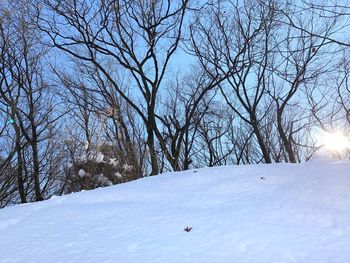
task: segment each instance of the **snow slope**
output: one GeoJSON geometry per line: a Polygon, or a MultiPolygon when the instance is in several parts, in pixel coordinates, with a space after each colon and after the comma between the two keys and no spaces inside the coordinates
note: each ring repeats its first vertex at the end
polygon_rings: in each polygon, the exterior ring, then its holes
{"type": "Polygon", "coordinates": [[[37,263],[66,262],[163,263],[203,262],[207,263],[291,263],[350,263],[350,162],[312,162],[300,164],[284,164],[218,167],[166,174],[155,177],[146,178],[125,184],[53,198],[47,201],[7,208],[0,210],[0,262],[33,262],[37,263]],[[183,231],[186,226],[194,228],[189,232],[183,231]]]}

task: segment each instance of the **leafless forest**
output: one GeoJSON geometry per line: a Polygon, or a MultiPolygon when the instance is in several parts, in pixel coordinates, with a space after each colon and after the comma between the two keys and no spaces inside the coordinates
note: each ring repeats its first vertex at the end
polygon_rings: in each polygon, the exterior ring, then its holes
{"type": "Polygon", "coordinates": [[[285,162],[303,162],[313,157],[322,147],[317,140],[317,132],[339,130],[350,132],[350,6],[347,1],[229,0],[36,0],[29,1],[9,0],[0,2],[0,206],[44,200],[52,196],[121,183],[169,171],[177,171],[207,166],[285,162]]]}

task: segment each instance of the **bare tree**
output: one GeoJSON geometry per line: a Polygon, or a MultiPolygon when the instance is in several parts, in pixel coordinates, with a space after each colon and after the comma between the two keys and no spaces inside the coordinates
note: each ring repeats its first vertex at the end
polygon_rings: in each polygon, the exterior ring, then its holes
{"type": "Polygon", "coordinates": [[[113,0],[96,2],[82,1],[59,1],[43,0],[45,8],[44,12],[38,12],[37,16],[40,27],[50,38],[53,45],[71,55],[94,65],[108,80],[116,91],[138,114],[145,124],[147,131],[147,144],[149,149],[152,167],[152,174],[157,174],[159,170],[155,147],[155,135],[167,157],[170,158],[161,136],[155,116],[158,94],[171,58],[175,52],[181,39],[184,20],[189,0],[169,1],[117,1],[113,0]],[[138,92],[134,99],[124,92],[108,70],[106,60],[121,66],[129,73],[133,80],[132,84],[138,92]]]}
{"type": "Polygon", "coordinates": [[[43,188],[47,177],[41,173],[43,162],[43,153],[45,156],[45,149],[41,148],[39,144],[48,138],[55,122],[59,117],[59,115],[53,116],[55,102],[52,95],[49,92],[49,86],[44,78],[44,67],[42,62],[47,50],[40,43],[40,34],[31,23],[27,4],[13,3],[3,10],[4,14],[4,18],[1,24],[1,36],[3,40],[2,55],[2,87],[0,93],[2,99],[8,106],[11,119],[11,123],[15,132],[16,144],[15,148],[17,153],[17,174],[18,188],[21,198],[21,202],[27,202],[27,195],[24,187],[23,176],[29,178],[33,186],[36,201],[43,200],[43,188]]]}
{"type": "Polygon", "coordinates": [[[326,43],[335,44],[339,46],[350,47],[349,39],[347,39],[345,34],[343,33],[349,30],[349,25],[348,21],[350,14],[350,8],[346,0],[331,1],[331,2],[315,0],[303,0],[295,4],[295,1],[287,1],[286,5],[290,8],[286,9],[279,9],[278,11],[283,14],[282,22],[302,32],[306,36],[321,39],[326,43]],[[323,30],[315,31],[313,28],[300,23],[300,17],[317,17],[317,23],[319,27],[328,30],[323,30]]]}
{"type": "Polygon", "coordinates": [[[219,85],[223,98],[238,117],[251,126],[265,162],[270,164],[271,160],[270,151],[262,133],[261,120],[264,119],[269,109],[268,107],[262,111],[261,104],[266,103],[264,100],[267,89],[265,80],[267,67],[270,62],[270,43],[275,25],[274,19],[275,13],[274,2],[270,0],[270,5],[266,6],[259,3],[259,1],[227,2],[216,1],[214,5],[210,5],[199,14],[195,24],[192,25],[191,36],[194,52],[198,57],[203,67],[207,73],[214,77],[224,75],[229,75],[226,82],[219,85]],[[236,71],[234,75],[232,71],[236,71]]]}
{"type": "MultiPolygon", "coordinates": [[[[295,28],[282,22],[279,36],[274,39],[275,42],[273,51],[275,52],[274,60],[269,69],[270,73],[267,79],[269,88],[268,92],[271,96],[275,104],[277,132],[281,141],[281,147],[286,153],[286,161],[294,163],[298,161],[296,148],[304,144],[302,141],[295,141],[296,134],[301,131],[310,126],[309,119],[309,111],[305,109],[306,102],[305,97],[307,86],[316,82],[318,78],[327,73],[331,70],[332,61],[336,53],[330,46],[325,39],[306,35],[304,31],[295,28]],[[296,113],[304,111],[304,115],[296,113]]],[[[326,36],[331,32],[332,27],[319,28],[315,26],[316,21],[314,16],[305,18],[300,15],[298,23],[301,27],[306,28],[311,32],[315,32],[315,34],[322,34],[326,36]]]]}
{"type": "Polygon", "coordinates": [[[14,122],[18,113],[17,104],[18,106],[20,95],[20,89],[12,76],[12,72],[16,71],[16,64],[13,62],[16,52],[13,45],[15,41],[11,36],[13,31],[10,26],[11,20],[9,9],[1,9],[2,17],[0,26],[1,40],[1,67],[0,65],[1,72],[1,76],[0,80],[1,88],[0,88],[2,104],[4,104],[6,108],[6,113],[7,113],[15,131],[15,139],[14,137],[15,144],[14,149],[4,163],[4,168],[6,168],[16,152],[17,160],[17,170],[16,175],[19,195],[22,203],[27,202],[23,177],[23,166],[22,155],[23,145],[22,140],[23,136],[20,128],[16,122],[14,122]]]}

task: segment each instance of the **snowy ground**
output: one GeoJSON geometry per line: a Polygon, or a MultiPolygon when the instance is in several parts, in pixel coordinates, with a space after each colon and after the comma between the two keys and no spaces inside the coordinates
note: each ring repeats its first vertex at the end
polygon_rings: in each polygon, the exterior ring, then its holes
{"type": "Polygon", "coordinates": [[[256,165],[209,168],[169,174],[143,179],[125,184],[53,198],[45,202],[17,206],[0,210],[0,262],[33,262],[37,263],[66,262],[161,263],[208,263],[291,263],[350,263],[350,162],[313,162],[301,164],[256,165]],[[189,232],[183,231],[186,226],[194,228],[189,232]]]}

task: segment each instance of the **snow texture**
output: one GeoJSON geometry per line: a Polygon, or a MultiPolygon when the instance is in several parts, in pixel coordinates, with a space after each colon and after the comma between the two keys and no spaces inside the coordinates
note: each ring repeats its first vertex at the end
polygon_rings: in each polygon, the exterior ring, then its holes
{"type": "Polygon", "coordinates": [[[110,187],[77,193],[61,197],[55,197],[43,202],[10,207],[0,210],[0,262],[67,263],[119,262],[126,263],[227,263],[350,263],[350,163],[345,161],[341,162],[325,162],[319,161],[300,164],[281,164],[219,167],[164,174],[110,187]],[[189,232],[183,231],[187,227],[193,227],[189,232]]]}

